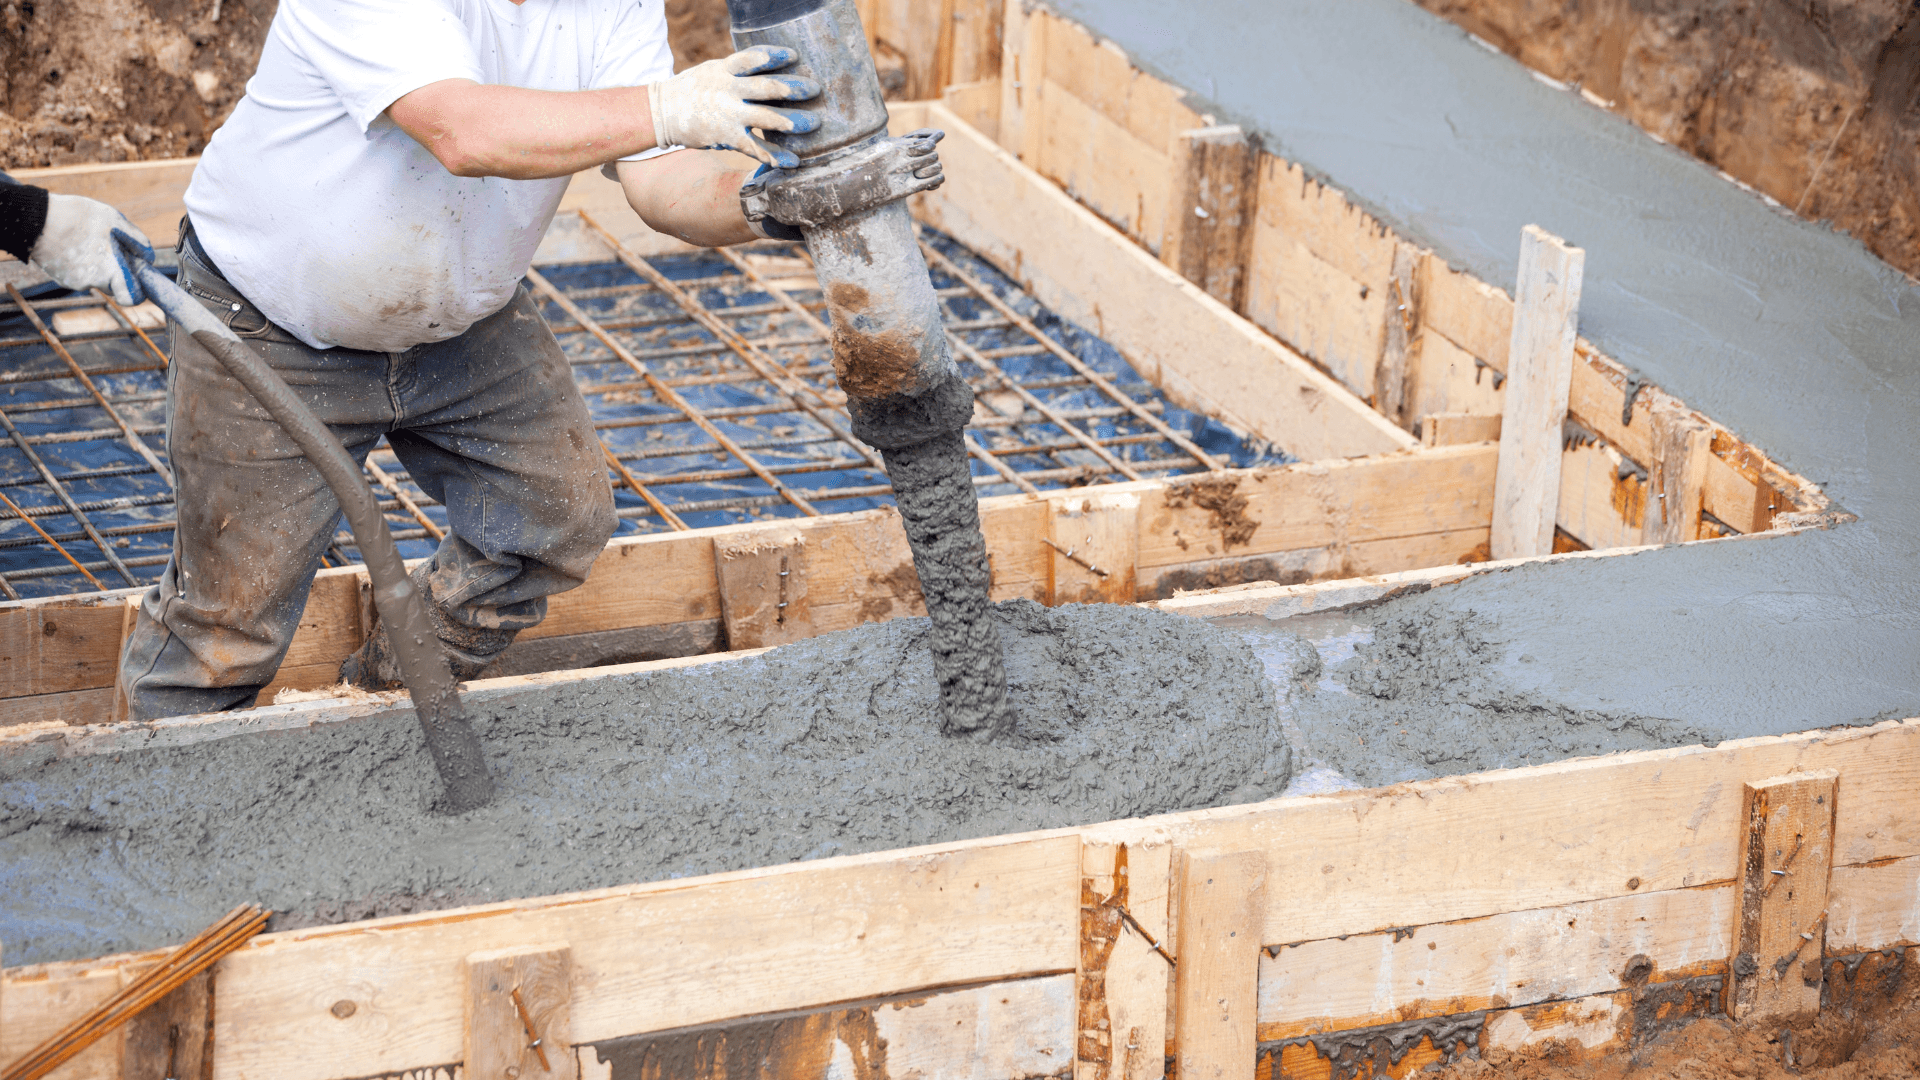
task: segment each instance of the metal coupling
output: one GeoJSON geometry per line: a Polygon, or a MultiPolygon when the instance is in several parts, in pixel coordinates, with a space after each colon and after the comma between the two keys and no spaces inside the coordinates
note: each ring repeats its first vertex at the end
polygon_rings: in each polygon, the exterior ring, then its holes
{"type": "Polygon", "coordinates": [[[935,147],[945,132],[922,128],[899,138],[880,136],[839,153],[811,160],[794,169],[765,171],[739,189],[743,210],[749,221],[758,222],[768,218],[794,227],[816,227],[938,187],[945,179],[935,147]]]}

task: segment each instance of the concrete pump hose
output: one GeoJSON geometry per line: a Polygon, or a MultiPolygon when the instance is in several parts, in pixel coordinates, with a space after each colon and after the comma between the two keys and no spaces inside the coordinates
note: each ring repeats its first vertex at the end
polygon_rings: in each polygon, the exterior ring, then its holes
{"type": "Polygon", "coordinates": [[[373,494],[356,463],[330,431],[259,356],[199,302],[147,262],[134,260],[135,274],[148,296],[226,367],[271,414],[323,476],[339,502],[370,574],[376,607],[388,633],[435,766],[445,787],[440,810],[458,814],[490,803],[494,789],[479,742],[464,714],[453,677],[419,591],[413,586],[373,494]]]}

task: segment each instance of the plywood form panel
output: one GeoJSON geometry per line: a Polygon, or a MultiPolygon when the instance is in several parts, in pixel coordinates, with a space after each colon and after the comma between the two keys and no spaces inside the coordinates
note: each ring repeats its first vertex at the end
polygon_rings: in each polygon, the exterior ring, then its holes
{"type": "Polygon", "coordinates": [[[1063,186],[1068,193],[1150,250],[1159,250],[1164,227],[1171,166],[1165,148],[1149,145],[1119,123],[1092,108],[1048,78],[1040,89],[1044,121],[1039,146],[1036,170],[1063,186]]]}
{"type": "Polygon", "coordinates": [[[1828,893],[1829,912],[1825,930],[1825,949],[1828,955],[1845,955],[1873,950],[1920,945],[1920,855],[1861,865],[1836,865],[1832,870],[1828,893]]]}

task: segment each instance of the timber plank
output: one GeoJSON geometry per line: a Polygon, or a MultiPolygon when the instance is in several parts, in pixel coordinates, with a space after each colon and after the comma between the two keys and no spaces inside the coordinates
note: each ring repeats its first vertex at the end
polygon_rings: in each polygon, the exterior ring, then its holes
{"type": "Polygon", "coordinates": [[[1734,919],[1735,943],[1741,962],[1735,964],[1726,1006],[1733,1017],[1803,1017],[1819,1011],[1828,891],[1833,858],[1834,824],[1839,772],[1830,768],[1750,782],[1744,786],[1744,820],[1740,840],[1740,905],[1734,919]]]}
{"type": "Polygon", "coordinates": [[[1433,328],[1422,325],[1415,334],[1414,360],[1409,382],[1407,413],[1415,423],[1424,423],[1423,417],[1434,414],[1469,414],[1499,417],[1504,409],[1504,373],[1484,363],[1476,362],[1476,357],[1433,328]]]}
{"type": "Polygon", "coordinates": [[[636,1035],[581,1047],[582,1076],[590,1080],[610,1080],[616,1074],[627,1077],[700,1078],[704,1080],[831,1080],[847,1077],[904,1077],[919,1080],[1033,1080],[1070,1075],[1072,1059],[1072,974],[1019,980],[927,995],[881,1000],[768,1016],[750,1016],[696,1028],[636,1035]]]}
{"type": "Polygon", "coordinates": [[[1260,959],[1259,1037],[1264,1041],[1617,991],[1630,985],[1724,972],[1730,956],[1736,891],[1726,885],[1637,894],[1560,907],[1508,912],[1468,921],[1398,928],[1386,932],[1307,942],[1269,950],[1260,959]]]}
{"type": "Polygon", "coordinates": [[[1171,180],[1171,160],[1163,147],[1151,145],[1049,78],[1042,88],[1043,117],[1037,171],[1062,185],[1067,192],[1147,249],[1158,252],[1166,226],[1165,216],[1171,180]]]}
{"type": "Polygon", "coordinates": [[[514,944],[565,941],[573,952],[575,996],[572,1025],[576,1042],[594,1042],[633,1033],[964,982],[1074,970],[1077,950],[1078,838],[1070,833],[989,845],[864,857],[705,878],[695,887],[676,882],[265,936],[227,958],[221,966],[214,1079],[337,1080],[460,1060],[464,993],[458,962],[470,952],[514,944]],[[327,1012],[340,999],[357,1006],[344,1021],[327,1012]]]}
{"type": "Polygon", "coordinates": [[[1268,863],[1260,852],[1249,850],[1204,854],[1180,849],[1175,859],[1179,914],[1175,976],[1175,1055],[1181,1080],[1236,1080],[1252,1074],[1257,1060],[1256,1020],[1258,991],[1257,970],[1265,898],[1281,889],[1267,889],[1268,863]]]}
{"type": "Polygon", "coordinates": [[[1646,479],[1627,465],[1617,450],[1604,444],[1582,443],[1567,447],[1562,454],[1560,490],[1556,520],[1559,527],[1592,549],[1639,546],[1649,493],[1646,479]]]}
{"type": "Polygon", "coordinates": [[[1531,224],[1523,229],[1495,491],[1491,549],[1495,559],[1550,554],[1559,499],[1563,443],[1585,252],[1531,224]]]}
{"type": "Polygon", "coordinates": [[[1341,579],[1359,579],[1422,569],[1457,570],[1456,564],[1488,543],[1489,529],[1484,526],[1375,541],[1366,541],[1193,562],[1141,569],[1136,599],[1142,602],[1170,600],[1178,593],[1257,583],[1290,586],[1341,579]]]}
{"type": "Polygon", "coordinates": [[[1344,461],[1314,462],[1173,481],[1141,494],[1139,558],[1142,570],[1222,556],[1318,548],[1487,527],[1491,516],[1491,498],[1497,450],[1493,444],[1471,444],[1344,461]],[[1408,498],[1408,492],[1445,493],[1442,497],[1408,498]]]}
{"type": "Polygon", "coordinates": [[[918,214],[994,262],[1058,314],[1086,326],[1113,344],[1146,377],[1160,384],[1175,401],[1272,439],[1306,460],[1340,458],[1410,447],[1414,440],[1319,371],[1113,231],[1093,213],[1050,184],[1032,182],[1030,170],[940,106],[929,107],[929,122],[949,130],[941,154],[950,167],[943,187],[914,197],[918,214]]]}
{"type": "Polygon", "coordinates": [[[1385,347],[1389,291],[1359,282],[1297,241],[1271,232],[1264,222],[1255,226],[1250,248],[1245,310],[1249,319],[1327,369],[1360,398],[1373,397],[1377,372],[1385,347]]]}
{"type": "Polygon", "coordinates": [[[45,695],[112,685],[117,668],[125,603],[103,597],[100,601],[70,606],[44,604],[0,610],[0,686],[6,686],[8,696],[45,695]]]}
{"type": "Polygon", "coordinates": [[[1834,849],[1847,864],[1920,855],[1920,822],[1908,810],[1906,793],[1920,787],[1920,720],[1854,728],[1566,761],[1544,766],[1397,785],[1356,797],[1311,797],[1162,819],[1179,843],[1218,849],[1266,851],[1271,873],[1286,875],[1290,887],[1268,893],[1267,943],[1279,944],[1595,900],[1644,890],[1663,891],[1734,881],[1738,873],[1737,835],[1744,830],[1741,784],[1792,770],[1840,769],[1852,794],[1837,808],[1834,849]]]}
{"type": "Polygon", "coordinates": [[[1171,964],[1153,945],[1170,948],[1168,924],[1171,846],[1163,842],[1108,842],[1083,837],[1083,876],[1081,886],[1081,964],[1077,973],[1079,1017],[1075,1080],[1158,1080],[1164,1068],[1171,964]]]}
{"type": "Polygon", "coordinates": [[[21,183],[37,185],[55,193],[86,196],[116,207],[146,234],[156,248],[171,247],[177,238],[178,221],[183,214],[183,197],[199,158],[187,158],[104,164],[87,164],[16,170],[12,175],[21,183]]]}
{"type": "Polygon", "coordinates": [[[572,971],[570,950],[564,946],[548,947],[535,945],[483,951],[468,955],[463,964],[467,986],[464,1047],[461,1059],[466,1077],[499,1077],[503,1080],[577,1080],[578,1063],[571,1034],[572,971]]]}
{"type": "Polygon", "coordinates": [[[1843,955],[1920,944],[1920,855],[1860,865],[1833,866],[1828,893],[1829,914],[1825,934],[1825,950],[1828,955],[1843,955]]]}

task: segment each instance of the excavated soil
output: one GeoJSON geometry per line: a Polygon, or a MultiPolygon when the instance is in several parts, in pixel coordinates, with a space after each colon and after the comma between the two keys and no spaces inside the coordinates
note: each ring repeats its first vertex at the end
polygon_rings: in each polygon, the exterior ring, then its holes
{"type": "MultiPolygon", "coordinates": [[[[0,0],[0,169],[171,158],[198,153],[238,101],[257,63],[277,0],[0,0]]],[[[667,16],[677,69],[732,52],[725,4],[716,0],[667,0],[667,16]]]]}
{"type": "Polygon", "coordinates": [[[1907,0],[1587,0],[1414,0],[1422,7],[1451,20],[1544,74],[1579,86],[1636,124],[1814,220],[1829,220],[1908,275],[1920,275],[1920,7],[1907,0]]]}
{"type": "Polygon", "coordinates": [[[1888,993],[1873,995],[1859,1006],[1826,1007],[1815,1020],[1790,1024],[1730,1022],[1723,1018],[1704,1020],[1652,1040],[1634,1050],[1594,1056],[1572,1040],[1548,1040],[1515,1052],[1487,1051],[1483,1057],[1419,1075],[1437,1080],[1791,1080],[1886,1080],[1920,1076],[1920,953],[1910,950],[1888,993]]]}

